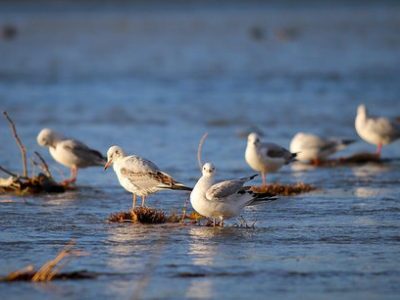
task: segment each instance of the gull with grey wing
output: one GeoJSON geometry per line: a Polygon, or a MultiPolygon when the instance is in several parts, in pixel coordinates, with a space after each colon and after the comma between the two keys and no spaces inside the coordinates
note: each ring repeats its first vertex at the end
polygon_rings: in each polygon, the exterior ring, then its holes
{"type": "Polygon", "coordinates": [[[202,175],[191,192],[190,199],[192,207],[200,214],[208,218],[212,218],[215,226],[216,222],[216,219],[220,219],[222,226],[225,219],[231,218],[239,215],[244,207],[259,204],[265,202],[276,200],[276,198],[264,193],[256,193],[251,190],[249,186],[244,186],[245,183],[255,178],[257,175],[232,180],[228,180],[217,183],[215,183],[215,166],[211,163],[205,163],[202,168],[202,175]]]}
{"type": "Polygon", "coordinates": [[[133,194],[133,200],[132,207],[136,207],[136,200],[139,195],[142,199],[142,206],[145,206],[145,201],[147,196],[156,192],[167,189],[174,190],[183,190],[190,191],[193,189],[178,182],[168,174],[162,171],[152,162],[146,159],[136,155],[126,156],[121,147],[117,146],[111,146],[107,153],[107,162],[104,168],[106,169],[112,165],[115,172],[122,187],[133,194]]]}
{"type": "Polygon", "coordinates": [[[89,148],[86,144],[74,139],[66,138],[50,129],[46,128],[41,130],[37,137],[37,141],[40,146],[48,147],[51,155],[57,162],[71,169],[71,177],[63,182],[66,183],[74,183],[77,178],[77,173],[79,168],[84,168],[94,166],[102,166],[107,161],[99,151],[89,148]]]}

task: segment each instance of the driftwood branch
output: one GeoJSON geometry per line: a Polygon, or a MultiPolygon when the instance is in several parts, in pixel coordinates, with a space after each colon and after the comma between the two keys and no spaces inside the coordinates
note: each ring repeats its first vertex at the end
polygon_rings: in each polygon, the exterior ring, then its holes
{"type": "Polygon", "coordinates": [[[13,177],[18,177],[17,175],[8,170],[1,166],[0,165],[0,170],[9,175],[13,177]]]}
{"type": "Polygon", "coordinates": [[[208,134],[209,133],[205,133],[200,140],[198,147],[197,155],[198,165],[201,173],[203,165],[203,164],[201,160],[201,158],[202,148],[206,138],[207,138],[208,134]]]}
{"type": "Polygon", "coordinates": [[[14,123],[5,110],[3,113],[3,114],[9,123],[11,129],[14,137],[20,149],[22,158],[23,166],[23,177],[27,177],[28,176],[27,171],[27,164],[26,149],[24,145],[22,143],[17,133],[16,128],[14,123]]]}
{"type": "Polygon", "coordinates": [[[48,166],[46,162],[42,156],[36,151],[34,151],[34,154],[37,156],[41,163],[41,166],[43,170],[48,177],[52,178],[52,175],[48,166]]]}

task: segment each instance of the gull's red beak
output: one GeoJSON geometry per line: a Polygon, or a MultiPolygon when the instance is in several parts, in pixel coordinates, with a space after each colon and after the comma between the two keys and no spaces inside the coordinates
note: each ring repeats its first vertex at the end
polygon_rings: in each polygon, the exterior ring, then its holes
{"type": "Polygon", "coordinates": [[[111,160],[107,161],[107,162],[104,167],[104,171],[105,170],[112,164],[112,160],[111,160]]]}

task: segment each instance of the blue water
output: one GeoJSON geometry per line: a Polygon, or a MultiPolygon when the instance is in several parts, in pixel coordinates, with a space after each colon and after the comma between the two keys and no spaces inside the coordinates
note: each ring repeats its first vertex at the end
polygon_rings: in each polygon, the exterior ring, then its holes
{"type": "MultiPolygon", "coordinates": [[[[13,40],[0,39],[0,109],[8,111],[15,121],[20,135],[31,155],[35,149],[44,155],[58,180],[68,176],[68,170],[54,163],[47,151],[36,144],[36,134],[45,126],[81,140],[104,153],[113,143],[122,146],[127,152],[144,156],[185,184],[194,185],[199,175],[196,157],[197,145],[204,132],[210,133],[203,150],[203,160],[215,162],[219,180],[253,174],[244,161],[245,135],[252,130],[262,131],[265,139],[288,147],[291,137],[298,131],[359,139],[357,143],[339,155],[376,150],[358,138],[354,129],[355,109],[360,102],[366,103],[374,114],[400,116],[400,35],[400,9],[395,2],[360,4],[318,5],[238,4],[230,6],[208,3],[196,6],[127,4],[121,7],[62,4],[34,6],[0,3],[0,24],[15,24],[18,33],[13,40]]],[[[317,187],[318,191],[294,197],[283,197],[274,203],[245,210],[242,216],[251,224],[256,221],[255,229],[236,228],[234,219],[224,228],[188,226],[146,226],[106,223],[109,214],[130,208],[132,197],[120,187],[113,172],[95,168],[80,170],[77,190],[65,194],[28,197],[0,196],[0,275],[32,263],[38,266],[51,258],[72,238],[88,255],[72,260],[64,270],[69,271],[85,269],[98,274],[96,279],[77,281],[60,281],[47,284],[19,283],[0,284],[1,299],[88,299],[92,298],[151,299],[279,298],[292,299],[397,299],[400,292],[399,222],[400,162],[393,160],[387,163],[335,168],[303,169],[295,165],[270,176],[270,180],[284,183],[305,182],[317,187]]],[[[6,122],[0,124],[0,164],[17,172],[21,169],[20,156],[6,122]]],[[[181,212],[188,195],[184,193],[162,192],[151,196],[147,204],[170,212],[181,212]]],[[[400,157],[398,142],[384,148],[383,157],[392,159],[400,157]]]]}

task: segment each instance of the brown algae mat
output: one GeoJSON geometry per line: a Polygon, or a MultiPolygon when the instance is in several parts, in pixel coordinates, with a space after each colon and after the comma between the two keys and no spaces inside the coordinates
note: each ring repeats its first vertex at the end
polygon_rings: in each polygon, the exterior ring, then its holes
{"type": "Polygon", "coordinates": [[[129,211],[124,211],[116,213],[111,214],[108,219],[109,222],[124,223],[124,222],[146,224],[153,224],[176,223],[184,223],[184,221],[188,220],[192,222],[199,220],[201,216],[195,213],[187,214],[185,213],[181,215],[174,213],[170,215],[166,215],[166,213],[161,210],[153,208],[147,207],[137,207],[129,211]]]}
{"type": "Polygon", "coordinates": [[[287,184],[271,183],[273,184],[268,184],[265,186],[253,186],[252,185],[251,190],[257,193],[263,193],[270,194],[270,196],[292,196],[304,193],[307,193],[316,190],[316,187],[313,186],[309,184],[303,183],[287,184]]]}
{"type": "Polygon", "coordinates": [[[166,215],[166,213],[161,210],[153,208],[147,207],[137,207],[129,211],[124,211],[116,213],[111,214],[108,219],[108,222],[115,223],[127,223],[154,224],[177,223],[185,223],[185,221],[189,221],[189,223],[195,223],[203,217],[194,212],[188,214],[184,213],[182,214],[178,214],[174,213],[170,215],[166,215]]]}
{"type": "Polygon", "coordinates": [[[399,161],[400,159],[396,158],[382,158],[375,153],[368,153],[362,152],[364,153],[356,153],[347,157],[341,157],[341,158],[325,160],[320,162],[314,166],[321,167],[327,167],[346,166],[363,165],[369,163],[381,164],[388,163],[394,161],[399,161]]]}

